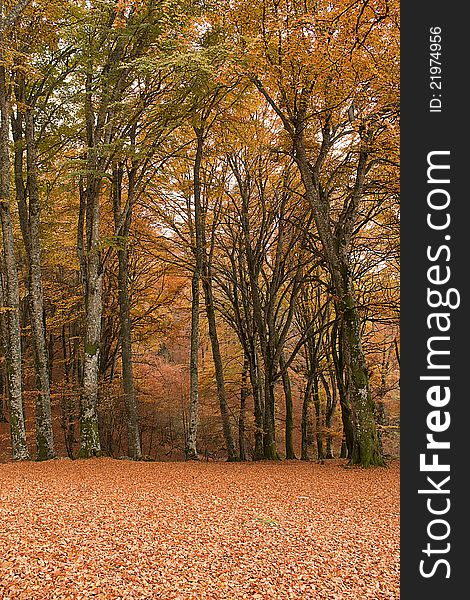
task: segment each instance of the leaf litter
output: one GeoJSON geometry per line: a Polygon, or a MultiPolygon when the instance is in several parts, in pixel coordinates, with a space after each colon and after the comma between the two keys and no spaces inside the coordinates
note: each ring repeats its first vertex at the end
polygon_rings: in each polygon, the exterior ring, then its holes
{"type": "Polygon", "coordinates": [[[394,461],[388,468],[368,469],[344,468],[342,461],[329,461],[324,465],[300,462],[272,463],[139,463],[100,458],[83,461],[57,460],[40,463],[8,463],[0,465],[0,599],[5,600],[134,600],[263,599],[387,600],[399,598],[399,463],[394,461]]]}

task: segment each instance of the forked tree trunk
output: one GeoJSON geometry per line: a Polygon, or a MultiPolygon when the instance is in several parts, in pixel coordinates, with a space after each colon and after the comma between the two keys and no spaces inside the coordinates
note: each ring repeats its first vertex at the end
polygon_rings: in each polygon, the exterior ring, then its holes
{"type": "Polygon", "coordinates": [[[55,457],[52,423],[50,388],[49,356],[44,319],[44,308],[41,263],[41,249],[39,223],[40,206],[37,176],[37,163],[33,116],[30,108],[25,115],[25,133],[27,156],[27,190],[29,201],[29,240],[25,245],[27,249],[29,273],[29,302],[36,371],[36,379],[38,391],[36,402],[36,443],[38,460],[47,460],[55,457]]]}
{"type": "MultiPolygon", "coordinates": [[[[41,265],[41,247],[39,225],[40,204],[37,177],[37,160],[32,109],[28,108],[24,114],[18,109],[16,117],[12,114],[12,131],[15,144],[14,159],[14,166],[16,197],[21,230],[27,259],[27,281],[29,309],[35,365],[37,393],[36,400],[36,451],[38,460],[46,460],[55,457],[52,424],[50,393],[50,376],[49,351],[46,340],[41,265]],[[27,178],[24,182],[24,152],[25,148],[27,152],[27,178]]],[[[17,101],[25,103],[25,84],[23,79],[19,77],[16,82],[16,91],[17,101]]]]}
{"type": "Polygon", "coordinates": [[[331,146],[331,141],[327,129],[323,130],[325,137],[315,166],[310,162],[306,147],[305,130],[307,105],[309,90],[303,89],[294,124],[282,113],[259,79],[254,78],[253,82],[283,121],[284,126],[292,139],[294,147],[294,158],[298,167],[305,191],[305,195],[311,207],[327,267],[330,273],[337,300],[337,313],[344,323],[342,342],[347,379],[346,395],[343,399],[351,413],[352,433],[350,459],[350,464],[359,464],[365,467],[384,464],[375,425],[367,371],[361,341],[359,318],[350,275],[347,250],[354,228],[354,222],[363,190],[368,158],[366,150],[360,150],[352,197],[349,204],[341,216],[342,222],[336,231],[332,230],[329,203],[320,184],[319,177],[320,170],[331,146]]]}
{"type": "Polygon", "coordinates": [[[374,465],[380,466],[384,464],[377,435],[369,386],[369,379],[361,343],[360,324],[346,248],[339,249],[331,228],[326,204],[322,202],[307,158],[302,128],[297,134],[295,141],[296,149],[296,158],[309,202],[312,208],[317,228],[337,298],[337,312],[342,322],[342,334],[340,340],[346,374],[346,401],[351,412],[352,434],[350,453],[350,463],[368,467],[374,465]]]}
{"type": "MultiPolygon", "coordinates": [[[[4,270],[3,301],[6,312],[7,334],[7,366],[12,454],[14,460],[25,460],[30,458],[26,442],[26,437],[22,398],[21,338],[19,308],[20,301],[18,276],[14,244],[13,228],[10,210],[10,167],[9,144],[9,101],[6,86],[6,75],[4,66],[0,66],[0,111],[1,115],[0,132],[0,219],[1,223],[4,259],[4,270]]],[[[0,61],[4,58],[0,53],[0,61]]],[[[0,34],[0,44],[3,39],[0,34]]]]}

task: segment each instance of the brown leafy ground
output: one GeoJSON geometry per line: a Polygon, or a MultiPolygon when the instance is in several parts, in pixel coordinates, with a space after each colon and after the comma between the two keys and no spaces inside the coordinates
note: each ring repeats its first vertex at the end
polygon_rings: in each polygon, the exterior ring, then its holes
{"type": "Polygon", "coordinates": [[[83,461],[56,460],[45,463],[0,464],[0,598],[32,600],[105,599],[296,599],[399,599],[399,467],[397,462],[386,469],[365,470],[344,468],[338,461],[321,465],[315,463],[247,464],[204,463],[136,463],[106,459],[83,461]]]}

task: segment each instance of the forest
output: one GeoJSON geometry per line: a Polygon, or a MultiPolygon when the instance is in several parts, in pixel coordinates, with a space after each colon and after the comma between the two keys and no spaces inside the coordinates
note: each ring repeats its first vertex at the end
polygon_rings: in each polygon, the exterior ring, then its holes
{"type": "Polygon", "coordinates": [[[379,466],[398,452],[399,284],[399,11],[396,1],[230,0],[6,0],[0,3],[0,209],[1,227],[0,330],[0,460],[43,460],[54,458],[126,457],[136,460],[212,460],[245,461],[346,458],[351,465],[379,466]]]}
{"type": "Polygon", "coordinates": [[[399,598],[400,271],[399,150],[400,17],[398,0],[0,0],[0,599],[5,600],[395,600],[399,598]]]}

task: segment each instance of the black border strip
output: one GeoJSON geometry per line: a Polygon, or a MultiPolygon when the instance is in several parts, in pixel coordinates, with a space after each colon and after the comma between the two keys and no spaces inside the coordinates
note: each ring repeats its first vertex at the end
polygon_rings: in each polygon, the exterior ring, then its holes
{"type": "MultiPolygon", "coordinates": [[[[465,91],[467,87],[468,27],[464,12],[465,6],[432,0],[425,3],[403,2],[401,6],[401,101],[402,105],[401,156],[401,294],[402,309],[401,332],[401,600],[460,598],[470,595],[466,586],[468,513],[466,449],[469,397],[465,374],[470,371],[467,337],[469,331],[467,258],[469,233],[466,216],[470,190],[465,178],[470,171],[466,158],[470,152],[469,119],[470,103],[465,91]],[[432,27],[441,29],[441,79],[430,77],[439,74],[430,61],[432,27]],[[449,304],[461,303],[458,308],[441,307],[431,308],[428,301],[428,288],[440,291],[445,301],[447,291],[453,287],[449,304]],[[429,427],[444,427],[449,416],[451,425],[432,439],[450,443],[450,449],[427,449],[427,434],[432,433],[429,427]],[[424,471],[420,466],[420,454],[425,454],[424,462],[429,465],[434,460],[441,465],[449,465],[450,471],[424,471]],[[427,177],[428,161],[450,166],[450,170],[439,169],[431,170],[429,183],[427,177]],[[437,312],[448,314],[439,321],[443,329],[450,323],[448,332],[438,331],[438,318],[428,316],[437,312]],[[450,350],[450,355],[429,355],[428,342],[432,349],[450,350]],[[431,222],[438,226],[450,219],[449,227],[434,230],[427,222],[429,212],[431,222]],[[429,208],[428,202],[445,205],[449,194],[449,205],[441,210],[429,208]],[[431,284],[429,278],[444,279],[451,273],[447,283],[431,284]],[[419,379],[423,377],[449,376],[449,380],[419,379]],[[434,336],[449,336],[449,340],[429,340],[434,336]],[[445,404],[445,386],[449,388],[450,400],[445,404]],[[441,86],[431,85],[431,81],[441,82],[441,86]],[[446,151],[451,154],[428,154],[446,151]],[[430,510],[447,512],[431,514],[430,510]],[[439,266],[430,272],[429,267],[439,266]],[[439,368],[449,364],[449,369],[439,368]]],[[[434,294],[430,301],[439,304],[439,296],[434,294]]]]}

